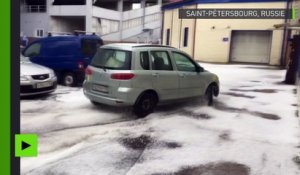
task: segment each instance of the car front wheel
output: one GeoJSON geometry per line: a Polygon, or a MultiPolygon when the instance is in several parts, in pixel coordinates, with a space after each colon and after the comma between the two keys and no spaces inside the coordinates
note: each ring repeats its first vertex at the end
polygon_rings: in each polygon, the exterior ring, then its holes
{"type": "Polygon", "coordinates": [[[208,106],[212,106],[213,104],[213,100],[214,92],[216,87],[213,85],[212,85],[208,86],[208,87],[205,94],[205,100],[208,106]]]}

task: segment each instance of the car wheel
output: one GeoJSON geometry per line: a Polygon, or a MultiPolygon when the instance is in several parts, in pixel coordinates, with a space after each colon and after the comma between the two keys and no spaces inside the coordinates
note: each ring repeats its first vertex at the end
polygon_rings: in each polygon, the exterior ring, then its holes
{"type": "Polygon", "coordinates": [[[208,106],[212,106],[213,104],[213,100],[214,90],[215,86],[211,85],[209,86],[208,87],[205,94],[205,101],[206,101],[208,106]]]}
{"type": "Polygon", "coordinates": [[[77,84],[77,81],[76,76],[72,73],[65,73],[63,77],[63,84],[66,86],[71,86],[69,87],[74,86],[78,85],[77,84]]]}
{"type": "Polygon", "coordinates": [[[134,106],[134,113],[139,117],[144,117],[153,112],[153,111],[156,106],[158,100],[157,99],[156,95],[152,93],[145,93],[139,98],[134,106]]]}

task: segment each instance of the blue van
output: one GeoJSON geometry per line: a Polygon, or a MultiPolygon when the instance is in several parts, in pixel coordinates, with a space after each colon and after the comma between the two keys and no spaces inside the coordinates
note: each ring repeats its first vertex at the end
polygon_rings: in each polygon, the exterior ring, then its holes
{"type": "Polygon", "coordinates": [[[90,62],[97,50],[103,43],[102,39],[98,36],[93,34],[94,35],[74,35],[54,36],[50,36],[36,40],[26,47],[23,51],[23,55],[30,58],[32,62],[48,67],[54,70],[58,78],[58,82],[63,84],[67,86],[75,86],[82,83],[84,80],[85,73],[85,69],[90,62]]]}

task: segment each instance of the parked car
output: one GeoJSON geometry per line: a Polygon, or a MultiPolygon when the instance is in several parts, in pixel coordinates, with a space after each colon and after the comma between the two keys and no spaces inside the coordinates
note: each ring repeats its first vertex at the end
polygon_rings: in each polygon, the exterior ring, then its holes
{"type": "Polygon", "coordinates": [[[32,62],[45,66],[54,70],[58,78],[59,82],[67,86],[75,86],[84,81],[84,71],[99,47],[99,46],[103,45],[103,41],[99,36],[95,35],[65,35],[63,36],[51,36],[39,39],[33,42],[24,49],[23,54],[24,56],[29,57],[32,62]]]}
{"type": "Polygon", "coordinates": [[[83,85],[84,95],[95,104],[104,104],[116,106],[132,106],[135,113],[140,117],[145,116],[152,112],[156,105],[159,104],[195,97],[205,96],[210,106],[213,101],[213,96],[218,96],[219,92],[219,83],[218,76],[205,70],[187,54],[175,48],[165,46],[153,45],[127,44],[109,44],[101,47],[97,52],[92,60],[91,64],[86,68],[86,78],[83,85]]]}
{"type": "Polygon", "coordinates": [[[53,70],[43,66],[35,64],[29,61],[29,58],[27,58],[21,55],[20,58],[20,95],[23,96],[28,96],[44,94],[50,93],[54,91],[56,91],[55,90],[57,86],[57,79],[53,70]]]}

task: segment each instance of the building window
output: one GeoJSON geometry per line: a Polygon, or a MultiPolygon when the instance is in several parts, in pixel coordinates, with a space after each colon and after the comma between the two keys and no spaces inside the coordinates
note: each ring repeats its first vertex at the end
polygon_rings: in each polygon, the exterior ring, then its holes
{"type": "Polygon", "coordinates": [[[170,45],[170,29],[167,29],[166,32],[166,45],[170,45]]]}
{"type": "Polygon", "coordinates": [[[42,29],[37,29],[35,35],[37,37],[44,37],[44,30],[42,29]]]}
{"type": "Polygon", "coordinates": [[[190,28],[186,27],[184,29],[184,34],[183,47],[187,47],[188,45],[188,35],[189,29],[190,28]]]}

